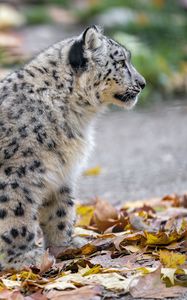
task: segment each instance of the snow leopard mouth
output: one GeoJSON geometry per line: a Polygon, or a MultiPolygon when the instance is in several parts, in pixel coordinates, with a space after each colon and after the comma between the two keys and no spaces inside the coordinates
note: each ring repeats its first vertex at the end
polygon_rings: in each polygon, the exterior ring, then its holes
{"type": "Polygon", "coordinates": [[[126,102],[135,101],[138,94],[139,94],[140,90],[138,89],[135,90],[134,88],[133,90],[129,91],[126,92],[122,94],[123,93],[116,93],[114,94],[114,98],[123,102],[126,102]]]}

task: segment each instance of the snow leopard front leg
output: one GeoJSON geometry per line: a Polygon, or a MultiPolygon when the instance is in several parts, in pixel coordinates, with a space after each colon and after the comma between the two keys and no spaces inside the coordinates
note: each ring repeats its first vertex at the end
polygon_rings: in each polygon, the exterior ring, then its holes
{"type": "Polygon", "coordinates": [[[50,249],[50,252],[55,255],[60,252],[66,249],[71,246],[81,246],[78,241],[78,245],[75,245],[74,239],[72,237],[75,221],[75,211],[73,198],[72,194],[72,190],[67,186],[62,186],[59,190],[53,193],[50,198],[45,201],[40,211],[40,224],[42,228],[44,236],[45,247],[50,249]]]}

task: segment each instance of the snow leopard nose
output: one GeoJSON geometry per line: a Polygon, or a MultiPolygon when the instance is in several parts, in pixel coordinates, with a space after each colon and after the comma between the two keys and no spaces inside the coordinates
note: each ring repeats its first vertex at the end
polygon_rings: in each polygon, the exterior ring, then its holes
{"type": "Polygon", "coordinates": [[[144,89],[146,85],[146,82],[143,76],[139,75],[135,80],[136,84],[142,89],[144,89]]]}

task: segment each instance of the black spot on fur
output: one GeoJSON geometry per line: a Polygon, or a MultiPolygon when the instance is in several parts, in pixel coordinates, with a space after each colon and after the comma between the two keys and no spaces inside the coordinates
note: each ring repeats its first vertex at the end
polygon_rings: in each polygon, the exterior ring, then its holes
{"type": "Polygon", "coordinates": [[[59,78],[59,75],[58,77],[57,72],[58,71],[54,70],[52,71],[52,75],[56,82],[59,78]]]}
{"type": "Polygon", "coordinates": [[[40,133],[38,133],[36,138],[39,143],[43,144],[44,141],[43,140],[42,134],[40,133]]]}
{"type": "Polygon", "coordinates": [[[43,92],[49,89],[47,88],[42,87],[44,88],[39,88],[36,90],[38,93],[43,92]]]}
{"type": "Polygon", "coordinates": [[[19,187],[19,184],[15,181],[16,182],[12,182],[11,185],[12,188],[15,189],[19,187]]]}
{"type": "Polygon", "coordinates": [[[11,244],[12,242],[12,240],[8,237],[5,235],[1,235],[2,240],[8,244],[11,244]]]}
{"type": "Polygon", "coordinates": [[[42,74],[46,73],[40,68],[34,66],[33,68],[35,69],[42,74]]]}
{"type": "Polygon", "coordinates": [[[70,194],[71,193],[71,189],[67,186],[62,186],[59,191],[61,193],[66,193],[70,194]]]}
{"type": "Polygon", "coordinates": [[[35,76],[35,74],[31,71],[27,69],[24,70],[28,73],[26,74],[28,74],[32,77],[34,78],[35,76]]]}
{"type": "Polygon", "coordinates": [[[35,171],[35,169],[39,168],[41,166],[41,162],[38,160],[34,160],[29,168],[29,170],[34,171],[35,171]]]}
{"type": "Polygon", "coordinates": [[[26,128],[28,127],[25,125],[23,126],[18,128],[18,131],[21,137],[24,138],[28,136],[26,128]]]}
{"type": "Polygon", "coordinates": [[[15,254],[15,253],[12,249],[8,249],[7,252],[8,256],[11,256],[15,254]]]}
{"type": "Polygon", "coordinates": [[[7,185],[5,182],[0,182],[0,190],[4,190],[7,185]]]}
{"type": "Polygon", "coordinates": [[[107,77],[108,77],[112,70],[110,69],[109,69],[103,78],[104,81],[107,77]]]}
{"type": "Polygon", "coordinates": [[[15,238],[18,237],[19,233],[17,229],[13,228],[10,230],[10,233],[14,239],[15,238]]]}
{"type": "Polygon", "coordinates": [[[64,208],[59,208],[61,209],[58,209],[56,213],[57,217],[64,217],[66,214],[66,212],[64,208]]]}
{"type": "Polygon", "coordinates": [[[16,172],[17,174],[20,178],[24,176],[25,176],[26,172],[26,166],[20,166],[17,170],[16,172]]]}
{"type": "Polygon", "coordinates": [[[29,233],[29,234],[26,240],[29,242],[33,240],[35,236],[35,234],[33,233],[29,233]]]}
{"type": "Polygon", "coordinates": [[[57,66],[57,62],[50,60],[49,63],[51,66],[55,66],[56,67],[57,66]]]}
{"type": "Polygon", "coordinates": [[[64,122],[63,126],[63,130],[66,136],[70,139],[71,139],[75,138],[75,136],[72,130],[66,122],[64,122]]]}
{"type": "Polygon", "coordinates": [[[23,216],[24,214],[24,208],[23,210],[22,205],[20,202],[19,204],[14,210],[15,217],[16,216],[23,216]]]}
{"type": "Polygon", "coordinates": [[[49,71],[47,68],[43,67],[43,69],[45,72],[46,73],[50,72],[49,71]]]}
{"type": "Polygon", "coordinates": [[[19,148],[19,146],[17,142],[17,139],[15,138],[13,138],[11,142],[8,144],[8,148],[4,150],[4,157],[5,159],[9,159],[16,153],[19,148]]]}
{"type": "Polygon", "coordinates": [[[22,151],[22,153],[24,157],[28,157],[33,155],[33,149],[29,147],[30,148],[26,148],[28,149],[22,151]]]}
{"type": "Polygon", "coordinates": [[[50,143],[49,141],[47,145],[49,150],[52,150],[56,148],[56,144],[54,140],[51,140],[50,143]]]}
{"type": "Polygon", "coordinates": [[[20,73],[17,73],[17,77],[20,79],[23,79],[24,77],[24,75],[20,73]]]}
{"type": "Polygon", "coordinates": [[[30,196],[26,195],[25,197],[28,202],[32,204],[33,202],[32,198],[30,196]]]}
{"type": "Polygon", "coordinates": [[[44,83],[48,86],[51,84],[47,81],[44,81],[44,83]]]}
{"type": "Polygon", "coordinates": [[[20,246],[19,247],[20,250],[24,250],[27,249],[27,245],[24,245],[24,244],[20,246]]]}
{"type": "Polygon", "coordinates": [[[69,53],[68,57],[69,61],[70,64],[72,68],[76,71],[82,70],[83,72],[86,69],[88,60],[84,57],[84,44],[83,40],[79,40],[81,41],[75,41],[71,47],[69,53]]]}
{"type": "Polygon", "coordinates": [[[5,195],[1,195],[0,198],[0,203],[4,203],[8,201],[10,199],[5,195]]]}
{"type": "Polygon", "coordinates": [[[12,167],[8,167],[4,169],[5,174],[8,176],[10,176],[12,173],[12,167]]]}
{"type": "Polygon", "coordinates": [[[27,232],[27,227],[26,226],[22,226],[21,233],[22,236],[25,237],[27,232]]]}
{"type": "Polygon", "coordinates": [[[59,230],[64,230],[65,226],[63,222],[60,222],[57,227],[58,227],[59,230]]]}
{"type": "Polygon", "coordinates": [[[63,85],[65,84],[61,83],[57,85],[56,84],[57,89],[61,89],[65,86],[63,85]]]}
{"type": "Polygon", "coordinates": [[[18,87],[16,83],[14,83],[13,88],[13,92],[17,92],[18,91],[18,87]]]}
{"type": "Polygon", "coordinates": [[[0,209],[0,219],[4,219],[7,215],[7,211],[4,209],[0,209]]]}

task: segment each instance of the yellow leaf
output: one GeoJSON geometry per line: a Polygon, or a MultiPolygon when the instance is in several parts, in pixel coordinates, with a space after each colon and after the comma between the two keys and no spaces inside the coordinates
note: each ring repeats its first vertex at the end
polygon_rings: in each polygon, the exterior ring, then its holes
{"type": "Polygon", "coordinates": [[[77,224],[75,225],[80,226],[86,226],[90,225],[90,222],[93,216],[94,211],[94,207],[90,205],[89,206],[83,205],[79,205],[78,207],[77,205],[76,211],[78,218],[77,224]]]}
{"type": "Polygon", "coordinates": [[[22,281],[27,280],[37,280],[41,277],[37,274],[35,274],[31,271],[21,271],[21,272],[10,276],[9,279],[12,280],[18,280],[18,279],[22,281]]]}
{"type": "Polygon", "coordinates": [[[159,257],[160,261],[165,267],[172,268],[176,268],[181,265],[185,263],[186,259],[186,255],[178,253],[176,253],[172,251],[164,250],[160,250],[159,253],[159,257]]]}
{"type": "Polygon", "coordinates": [[[102,268],[100,265],[95,265],[95,266],[86,271],[83,275],[82,273],[82,276],[88,276],[88,275],[100,273],[100,272],[102,268]]]}
{"type": "Polygon", "coordinates": [[[83,175],[88,176],[96,176],[100,175],[101,171],[101,167],[99,166],[95,166],[95,167],[88,169],[83,172],[83,175]]]}
{"type": "Polygon", "coordinates": [[[150,268],[142,267],[138,267],[140,268],[135,269],[140,272],[144,275],[151,273],[152,270],[148,269],[150,268]]]}
{"type": "Polygon", "coordinates": [[[89,244],[87,244],[81,248],[81,253],[84,255],[89,255],[97,251],[97,247],[95,245],[91,244],[87,243],[89,244]]]}
{"type": "Polygon", "coordinates": [[[167,245],[174,241],[177,241],[180,237],[180,236],[175,230],[174,232],[168,233],[168,234],[164,232],[160,232],[154,233],[145,232],[146,240],[147,238],[146,244],[149,245],[167,245]]]}
{"type": "Polygon", "coordinates": [[[174,275],[176,271],[176,269],[174,268],[162,268],[161,271],[162,275],[162,279],[168,278],[170,281],[173,286],[174,284],[174,275]]]}

